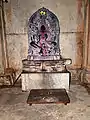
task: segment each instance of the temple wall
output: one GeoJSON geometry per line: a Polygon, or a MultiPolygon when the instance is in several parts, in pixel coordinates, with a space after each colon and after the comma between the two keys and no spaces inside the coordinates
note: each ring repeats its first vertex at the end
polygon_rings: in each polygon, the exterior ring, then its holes
{"type": "Polygon", "coordinates": [[[83,9],[84,5],[80,6],[79,6],[80,2],[77,2],[81,0],[67,0],[69,1],[63,0],[55,0],[57,1],[51,0],[37,0],[32,0],[34,1],[29,0],[25,1],[26,0],[13,0],[15,1],[9,0],[10,1],[6,4],[5,5],[5,11],[6,29],[7,42],[8,52],[9,62],[9,66],[14,68],[14,69],[18,70],[22,68],[22,64],[21,60],[27,57],[28,44],[27,27],[28,20],[33,13],[43,6],[47,8],[54,13],[55,13],[59,20],[60,24],[60,47],[62,56],[66,58],[70,58],[72,59],[72,63],[71,68],[80,68],[82,63],[82,50],[83,32],[83,9]],[[78,12],[78,10],[79,8],[80,10],[80,12],[78,12]],[[78,7],[81,7],[81,10],[80,8],[78,7]]]}
{"type": "MultiPolygon", "coordinates": [[[[11,67],[15,69],[16,71],[20,71],[22,68],[22,59],[26,59],[28,54],[28,37],[27,32],[28,20],[32,14],[40,8],[43,7],[45,7],[51,11],[56,14],[57,18],[59,19],[60,25],[60,43],[61,55],[65,58],[70,58],[72,59],[72,63],[68,68],[72,70],[81,69],[82,64],[83,52],[83,46],[84,30],[84,3],[82,2],[83,0],[41,0],[8,0],[8,3],[4,3],[5,21],[6,29],[6,33],[7,47],[8,53],[9,67],[11,67]]],[[[77,71],[73,73],[77,74],[77,71]]]]}

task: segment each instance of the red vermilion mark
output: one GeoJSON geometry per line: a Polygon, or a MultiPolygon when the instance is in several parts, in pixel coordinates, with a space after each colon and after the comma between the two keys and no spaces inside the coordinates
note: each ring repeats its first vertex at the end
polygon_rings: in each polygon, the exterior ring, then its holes
{"type": "Polygon", "coordinates": [[[45,39],[45,32],[41,32],[41,37],[40,42],[40,46],[42,49],[43,54],[42,52],[43,56],[46,56],[47,54],[47,50],[45,42],[46,42],[45,39]]]}

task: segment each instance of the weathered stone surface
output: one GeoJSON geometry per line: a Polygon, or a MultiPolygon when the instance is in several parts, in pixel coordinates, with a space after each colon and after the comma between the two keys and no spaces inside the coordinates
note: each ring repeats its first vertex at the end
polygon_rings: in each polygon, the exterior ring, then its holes
{"type": "Polygon", "coordinates": [[[32,73],[28,74],[30,73],[26,73],[21,75],[22,77],[22,89],[23,91],[27,91],[31,89],[52,89],[59,88],[57,89],[61,88],[65,88],[68,92],[69,88],[70,80],[69,82],[70,78],[70,73],[32,73]]]}
{"type": "Polygon", "coordinates": [[[61,54],[63,58],[68,58],[72,59],[72,67],[76,62],[76,56],[77,52],[76,49],[77,51],[76,40],[75,41],[76,37],[75,33],[71,34],[73,33],[63,33],[65,34],[60,34],[60,49],[61,47],[60,51],[61,49],[61,54]]]}
{"type": "MultiPolygon", "coordinates": [[[[64,57],[68,58],[68,57],[72,59],[72,66],[76,64],[76,66],[80,66],[81,68],[81,62],[82,56],[80,56],[82,51],[82,47],[78,47],[83,43],[81,43],[80,42],[81,41],[78,37],[76,40],[76,34],[78,31],[78,34],[83,31],[82,27],[83,23],[83,10],[84,4],[82,4],[82,6],[78,6],[80,3],[75,0],[69,0],[68,2],[65,0],[55,0],[57,1],[51,0],[37,0],[39,1],[33,0],[34,1],[28,0],[26,2],[23,0],[18,0],[20,1],[14,0],[15,1],[8,0],[10,1],[6,4],[5,5],[5,13],[6,27],[7,41],[7,45],[9,57],[9,63],[11,67],[15,67],[15,69],[17,69],[21,68],[21,60],[26,56],[27,56],[28,45],[27,28],[28,24],[28,20],[32,14],[40,8],[43,7],[45,7],[52,11],[52,12],[56,14],[57,18],[59,19],[60,25],[60,41],[61,55],[64,57]],[[79,51],[80,54],[78,56],[78,48],[80,48],[79,51]],[[80,11],[80,14],[77,12],[80,11]],[[76,44],[79,42],[79,43],[81,44],[76,44]],[[79,28],[77,27],[78,25],[79,27],[79,28]],[[80,10],[79,8],[80,7],[80,10]],[[78,8],[78,11],[77,9],[78,8]]],[[[83,40],[83,37],[82,38],[83,40]]]]}
{"type": "MultiPolygon", "coordinates": [[[[6,21],[9,21],[5,24],[7,25],[6,29],[7,27],[7,33],[26,33],[27,29],[27,22],[29,18],[32,14],[33,13],[37,10],[42,7],[44,7],[51,10],[51,11],[55,13],[58,18],[60,22],[61,33],[62,32],[77,32],[77,25],[80,24],[81,18],[79,17],[78,19],[77,10],[77,4],[76,0],[68,0],[68,2],[65,0],[61,1],[63,0],[55,0],[57,1],[51,0],[42,0],[44,1],[40,0],[36,1],[37,0],[27,0],[27,2],[23,0],[18,0],[20,1],[15,0],[13,1],[9,0],[8,4],[5,5],[6,19],[6,21]],[[79,23],[78,21],[79,19],[79,23]]],[[[80,12],[83,12],[83,7],[84,7],[82,4],[82,11],[80,12]]],[[[83,30],[81,29],[80,29],[79,32],[83,30]]]]}
{"type": "Polygon", "coordinates": [[[1,46],[2,48],[1,43],[1,35],[0,38],[0,73],[4,72],[3,71],[3,67],[2,60],[2,51],[1,46]]]}
{"type": "MultiPolygon", "coordinates": [[[[27,34],[25,35],[7,35],[8,47],[9,59],[9,63],[10,67],[13,67],[15,69],[22,69],[22,60],[27,58],[28,52],[28,38],[27,34]]],[[[68,58],[72,59],[72,67],[75,63],[76,49],[75,45],[76,43],[74,40],[76,36],[74,35],[76,34],[61,34],[60,39],[61,53],[62,57],[67,58],[68,58]]]]}
{"type": "Polygon", "coordinates": [[[69,104],[66,106],[62,104],[43,104],[45,105],[40,104],[36,105],[34,104],[31,106],[30,106],[26,103],[27,97],[28,99],[29,92],[23,92],[22,93],[21,88],[10,88],[0,89],[0,120],[37,120],[38,117],[38,120],[90,120],[90,96],[84,87],[79,85],[71,85],[69,94],[70,100],[70,104],[69,104]]]}
{"type": "Polygon", "coordinates": [[[8,35],[7,38],[8,44],[7,42],[8,47],[8,51],[9,55],[8,53],[9,60],[9,63],[10,67],[14,68],[14,69],[18,70],[22,69],[22,60],[26,58],[27,58],[28,52],[28,39],[27,35],[8,35]]]}
{"type": "MultiPolygon", "coordinates": [[[[46,7],[47,8],[51,11],[54,12],[59,20],[60,24],[60,41],[61,55],[65,58],[71,58],[72,60],[72,66],[70,67],[74,68],[75,66],[75,68],[79,67],[80,69],[82,62],[82,47],[83,35],[80,34],[83,34],[83,22],[84,10],[83,12],[84,5],[82,1],[83,0],[67,0],[69,1],[63,0],[37,0],[27,0],[27,2],[24,0],[7,0],[10,1],[6,4],[5,5],[5,14],[6,32],[7,45],[9,60],[9,66],[19,71],[20,70],[22,69],[22,59],[23,59],[27,58],[28,50],[28,39],[27,32],[28,20],[33,13],[37,10],[42,7],[46,7]]],[[[2,69],[2,65],[1,52],[0,54],[0,65],[2,69]]],[[[0,53],[1,51],[1,46],[0,48],[0,53]]]]}
{"type": "Polygon", "coordinates": [[[66,59],[52,60],[46,60],[44,61],[40,60],[42,61],[38,60],[37,61],[35,60],[36,61],[32,60],[31,60],[26,59],[22,60],[22,66],[23,64],[22,71],[29,72],[46,72],[44,71],[49,72],[58,72],[67,71],[65,67],[66,65],[70,65],[71,63],[71,59],[66,59]]]}
{"type": "Polygon", "coordinates": [[[70,80],[75,81],[79,82],[82,81],[81,78],[82,80],[81,76],[82,78],[81,73],[82,75],[82,70],[80,69],[75,69],[77,70],[73,69],[75,70],[70,70],[71,74],[71,78],[73,79],[70,80]]]}
{"type": "Polygon", "coordinates": [[[10,81],[8,80],[11,78],[3,77],[0,76],[0,85],[10,85],[10,81]]]}

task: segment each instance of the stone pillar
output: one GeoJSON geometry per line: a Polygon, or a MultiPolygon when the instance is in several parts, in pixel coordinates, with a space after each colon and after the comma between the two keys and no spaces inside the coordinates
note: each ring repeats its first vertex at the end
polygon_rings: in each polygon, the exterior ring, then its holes
{"type": "Polygon", "coordinates": [[[2,58],[2,62],[4,70],[8,67],[9,67],[8,59],[7,48],[7,44],[5,30],[5,26],[4,13],[4,5],[2,0],[0,0],[0,14],[1,28],[1,44],[2,58]]]}
{"type": "Polygon", "coordinates": [[[77,0],[77,28],[76,39],[77,47],[76,60],[76,64],[77,68],[82,68],[83,58],[83,46],[84,32],[84,20],[83,11],[84,13],[83,8],[83,0],[77,0]]]}
{"type": "Polygon", "coordinates": [[[85,83],[86,82],[90,83],[90,1],[88,0],[86,0],[85,3],[85,25],[84,36],[84,40],[83,49],[84,47],[83,51],[84,55],[83,53],[83,68],[84,68],[83,72],[83,76],[82,81],[83,79],[85,83]]]}

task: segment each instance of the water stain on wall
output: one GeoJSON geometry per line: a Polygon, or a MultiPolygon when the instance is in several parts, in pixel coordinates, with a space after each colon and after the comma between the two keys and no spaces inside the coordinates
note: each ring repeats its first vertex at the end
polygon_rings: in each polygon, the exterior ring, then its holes
{"type": "Polygon", "coordinates": [[[77,47],[76,60],[76,65],[80,67],[82,67],[83,61],[83,47],[84,33],[84,24],[83,11],[82,12],[83,6],[83,1],[81,0],[77,0],[77,28],[76,39],[77,47]]]}

